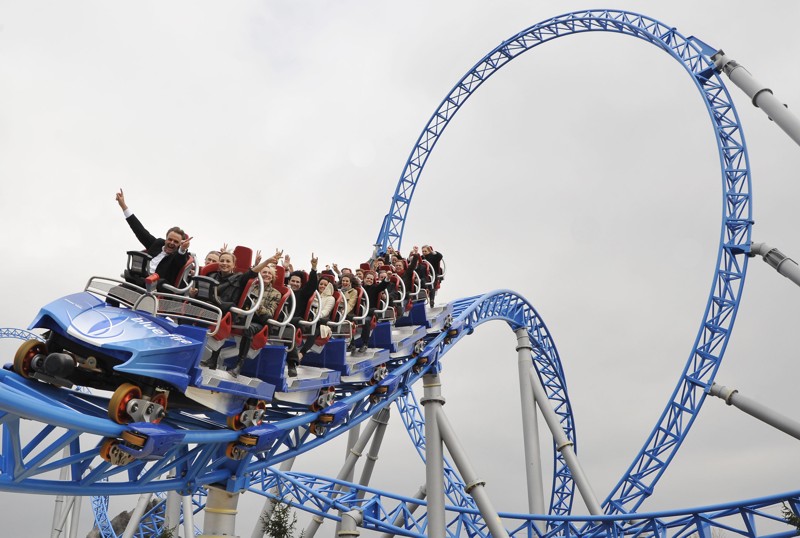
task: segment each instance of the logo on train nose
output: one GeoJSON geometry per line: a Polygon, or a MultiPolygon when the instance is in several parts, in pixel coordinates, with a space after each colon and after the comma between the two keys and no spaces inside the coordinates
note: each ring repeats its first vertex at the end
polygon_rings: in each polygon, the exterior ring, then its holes
{"type": "Polygon", "coordinates": [[[109,315],[103,312],[93,310],[82,313],[72,320],[72,324],[75,330],[86,337],[97,338],[113,338],[123,333],[124,329],[124,324],[128,317],[121,315],[109,315]]]}

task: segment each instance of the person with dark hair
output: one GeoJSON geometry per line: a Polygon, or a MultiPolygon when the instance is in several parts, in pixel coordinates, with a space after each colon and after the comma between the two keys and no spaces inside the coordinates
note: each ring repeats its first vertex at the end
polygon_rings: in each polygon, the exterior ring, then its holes
{"type": "MultiPolygon", "coordinates": [[[[168,230],[164,239],[153,236],[141,223],[129,208],[126,203],[123,192],[121,188],[115,196],[116,200],[123,212],[126,220],[148,255],[152,257],[149,263],[149,270],[151,274],[157,273],[159,277],[159,284],[163,281],[171,283],[175,282],[181,270],[189,259],[189,248],[191,239],[180,227],[173,227],[168,230]]],[[[144,287],[144,282],[131,282],[144,287]]]]}
{"type": "MultiPolygon", "coordinates": [[[[305,284],[303,284],[304,273],[301,271],[292,271],[289,277],[288,286],[293,292],[295,299],[295,315],[292,319],[292,323],[296,326],[300,320],[302,320],[309,302],[312,298],[319,285],[316,268],[317,268],[318,260],[312,252],[311,262],[311,270],[305,284]]],[[[313,338],[308,338],[301,349],[294,348],[289,353],[287,359],[288,375],[294,378],[297,374],[297,368],[304,355],[313,344],[313,338]]]]}
{"type": "Polygon", "coordinates": [[[434,307],[435,295],[440,286],[442,278],[443,280],[442,267],[443,255],[435,250],[429,245],[423,245],[421,250],[422,254],[422,259],[428,262],[432,266],[434,273],[433,278],[434,280],[432,289],[428,289],[429,304],[432,309],[434,307]]]}
{"type": "MultiPolygon", "coordinates": [[[[390,280],[383,280],[377,283],[375,282],[376,272],[371,271],[365,271],[362,286],[369,300],[369,309],[364,323],[362,327],[361,336],[362,345],[358,349],[359,352],[367,352],[369,339],[371,335],[371,320],[378,305],[378,300],[381,292],[387,289],[390,284],[390,280]]],[[[352,342],[348,351],[356,351],[355,346],[352,342]]]]}

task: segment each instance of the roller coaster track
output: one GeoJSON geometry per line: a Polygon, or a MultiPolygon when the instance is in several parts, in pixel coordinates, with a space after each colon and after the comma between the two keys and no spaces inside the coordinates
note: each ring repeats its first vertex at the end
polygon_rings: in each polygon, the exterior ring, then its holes
{"type": "MultiPolygon", "coordinates": [[[[365,528],[406,536],[425,536],[427,513],[416,514],[409,508],[425,502],[347,482],[307,474],[277,471],[275,464],[315,448],[372,417],[395,401],[416,449],[425,458],[424,420],[409,388],[424,375],[437,371],[445,354],[480,325],[491,320],[504,321],[514,330],[524,327],[531,341],[531,362],[570,441],[576,442],[566,383],[558,354],[541,317],[525,299],[513,292],[501,290],[452,302],[453,330],[427,334],[420,356],[428,359],[422,367],[414,356],[395,359],[390,374],[400,381],[391,393],[378,397],[373,386],[344,385],[337,388],[336,400],[348,406],[347,420],[317,436],[308,430],[321,414],[275,405],[269,409],[264,432],[271,442],[239,460],[225,457],[225,448],[240,436],[212,417],[173,412],[165,422],[183,434],[163,459],[115,466],[99,458],[99,441],[105,437],[119,437],[125,428],[105,418],[107,398],[37,384],[0,369],[0,427],[2,431],[2,458],[0,462],[0,489],[19,492],[99,496],[176,490],[188,495],[204,484],[222,484],[230,491],[248,490],[279,499],[330,520],[355,507],[363,512],[365,528]],[[63,468],[68,470],[65,480],[57,476],[63,468]]],[[[717,144],[721,168],[723,211],[718,254],[711,288],[701,324],[684,369],[658,421],[637,456],[603,503],[604,516],[571,516],[575,483],[558,450],[554,451],[553,485],[548,515],[500,514],[511,536],[665,536],[710,536],[710,529],[717,528],[747,536],[759,536],[765,526],[784,522],[776,513],[783,502],[796,511],[800,506],[800,491],[723,505],[660,513],[636,513],[643,502],[650,496],[689,432],[720,365],[732,331],[742,293],[751,238],[750,169],[741,126],[730,96],[710,58],[715,50],[696,38],[683,36],[676,29],[642,15],[614,10],[592,10],[570,13],[541,22],[503,41],[462,77],[437,108],[417,140],[406,163],[376,243],[377,251],[400,247],[410,203],[428,157],[445,128],[472,93],[501,68],[522,53],[560,37],[589,32],[610,32],[635,37],[663,50],[684,67],[705,103],[717,144]],[[535,526],[536,521],[547,521],[546,529],[535,526]]],[[[487,536],[489,532],[458,474],[446,464],[448,536],[487,536]]],[[[1,329],[0,337],[29,338],[21,330],[1,329]]],[[[784,526],[772,536],[789,536],[796,532],[784,526]]]]}

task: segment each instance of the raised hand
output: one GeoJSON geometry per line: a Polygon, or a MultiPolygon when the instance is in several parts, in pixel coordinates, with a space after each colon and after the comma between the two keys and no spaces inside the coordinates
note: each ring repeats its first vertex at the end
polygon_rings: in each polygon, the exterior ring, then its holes
{"type": "Polygon", "coordinates": [[[119,192],[115,194],[115,198],[117,202],[123,211],[127,210],[128,208],[126,204],[124,194],[122,189],[120,188],[119,192]]]}

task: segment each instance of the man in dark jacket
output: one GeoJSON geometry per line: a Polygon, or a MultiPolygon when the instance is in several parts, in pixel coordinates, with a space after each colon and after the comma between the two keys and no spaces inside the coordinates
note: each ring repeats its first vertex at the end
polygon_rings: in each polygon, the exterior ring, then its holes
{"type": "MultiPolygon", "coordinates": [[[[188,249],[191,239],[178,227],[173,227],[168,230],[165,239],[157,238],[150,233],[127,206],[122,188],[115,197],[129,225],[151,259],[148,267],[151,274],[155,273],[159,274],[159,282],[164,281],[174,285],[179,273],[189,259],[188,249]]],[[[143,283],[133,282],[142,286],[143,283]]]]}

